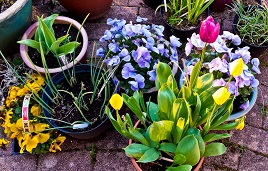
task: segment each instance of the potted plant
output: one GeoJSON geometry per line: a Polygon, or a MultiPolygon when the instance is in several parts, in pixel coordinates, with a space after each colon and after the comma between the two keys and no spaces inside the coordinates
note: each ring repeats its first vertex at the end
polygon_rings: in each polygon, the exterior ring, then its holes
{"type": "MultiPolygon", "coordinates": [[[[255,73],[260,74],[259,63],[260,63],[258,58],[251,59],[251,56],[249,51],[249,47],[245,47],[234,50],[229,46],[233,44],[236,46],[240,45],[241,41],[240,37],[231,33],[227,31],[223,31],[223,34],[218,36],[214,42],[207,44],[206,48],[204,61],[202,67],[201,74],[212,73],[214,76],[213,87],[222,86],[228,85],[228,91],[235,97],[234,104],[235,108],[230,116],[227,120],[234,120],[241,117],[247,113],[248,113],[255,103],[257,96],[259,82],[254,76],[255,73]],[[230,67],[231,63],[239,58],[243,59],[244,63],[244,67],[243,71],[240,75],[234,76],[230,76],[230,67]]],[[[199,55],[204,47],[206,43],[203,41],[205,37],[210,38],[206,33],[205,35],[206,30],[204,31],[200,29],[200,35],[194,33],[189,40],[185,47],[186,56],[190,56],[192,59],[187,65],[186,69],[182,74],[180,78],[180,83],[181,87],[185,81],[185,77],[183,76],[187,73],[190,74],[193,72],[193,68],[196,64],[196,62],[200,60],[199,55]]],[[[210,22],[214,22],[212,19],[210,22]]],[[[213,19],[211,17],[208,18],[213,19]]]]}
{"type": "Polygon", "coordinates": [[[4,11],[0,11],[0,49],[5,55],[9,55],[15,53],[17,48],[19,50],[19,46],[15,43],[19,40],[20,37],[30,25],[31,21],[32,9],[32,0],[18,0],[14,1],[9,0],[11,1],[4,1],[11,3],[10,7],[5,6],[4,2],[1,3],[1,9],[7,9],[4,11]],[[3,6],[5,8],[2,8],[2,4],[3,6]]]}
{"type": "Polygon", "coordinates": [[[240,36],[244,44],[250,47],[250,53],[251,51],[253,57],[257,57],[261,55],[263,51],[267,50],[268,44],[268,39],[267,37],[268,33],[268,29],[267,25],[268,11],[267,7],[258,5],[255,5],[243,7],[243,3],[234,3],[233,8],[233,10],[236,14],[233,21],[233,28],[234,32],[240,36]]]}
{"type": "Polygon", "coordinates": [[[144,3],[148,6],[154,9],[155,9],[164,1],[160,0],[143,0],[144,3]]]}
{"type": "MultiPolygon", "coordinates": [[[[16,74],[23,82],[16,85],[10,86],[8,92],[5,102],[1,107],[1,125],[6,136],[13,140],[13,149],[12,154],[21,154],[25,153],[40,154],[50,152],[54,152],[61,151],[60,145],[65,141],[66,137],[59,134],[58,131],[52,130],[47,121],[43,119],[44,115],[38,102],[33,99],[30,94],[33,89],[36,94],[40,95],[41,93],[42,86],[44,86],[44,82],[43,78],[36,73],[27,76],[29,77],[24,81],[24,78],[19,76],[16,71],[12,69],[16,74]]],[[[6,146],[8,141],[3,141],[6,146]]]]}
{"type": "Polygon", "coordinates": [[[70,0],[59,0],[59,3],[66,9],[75,15],[81,18],[83,18],[89,14],[90,14],[88,19],[93,20],[99,19],[101,17],[107,13],[110,8],[113,1],[114,0],[103,0],[99,1],[93,0],[80,0],[78,4],[77,2],[70,0]]]}
{"type": "Polygon", "coordinates": [[[20,45],[20,53],[23,60],[26,64],[28,66],[34,70],[43,73],[45,72],[41,55],[41,51],[40,47],[42,46],[43,53],[46,55],[46,62],[49,66],[47,71],[51,73],[56,73],[71,67],[83,59],[86,53],[88,44],[88,37],[86,32],[82,25],[76,21],[67,17],[61,16],[57,16],[57,14],[54,14],[44,19],[38,17],[38,22],[37,22],[30,26],[23,36],[21,41],[19,41],[20,45]],[[58,29],[62,29],[58,31],[58,29]]]}
{"type": "MultiPolygon", "coordinates": [[[[121,86],[128,92],[133,92],[137,90],[141,90],[145,92],[151,92],[156,90],[154,83],[155,79],[155,68],[158,61],[169,63],[171,65],[178,60],[178,56],[177,47],[181,46],[181,44],[176,36],[171,36],[169,42],[163,38],[163,33],[164,27],[160,25],[153,25],[150,27],[144,24],[131,24],[133,23],[126,24],[126,20],[108,19],[107,23],[111,28],[105,31],[104,35],[100,38],[100,42],[106,42],[105,47],[100,47],[97,51],[97,56],[102,57],[106,56],[107,57],[104,61],[110,68],[110,70],[115,72],[115,76],[119,81],[121,86]]],[[[177,66],[173,64],[173,74],[177,73],[177,66]]]]}
{"type": "MultiPolygon", "coordinates": [[[[200,18],[201,14],[205,12],[205,11],[208,7],[213,1],[213,0],[206,1],[204,0],[193,1],[191,0],[170,0],[166,2],[168,3],[161,4],[156,10],[160,9],[160,13],[167,29],[171,30],[172,33],[176,36],[180,38],[183,42],[187,41],[187,38],[189,38],[193,32],[198,32],[200,25],[200,21],[202,21],[206,16],[204,18],[200,18]]],[[[167,1],[162,1],[165,2],[167,1]]]]}

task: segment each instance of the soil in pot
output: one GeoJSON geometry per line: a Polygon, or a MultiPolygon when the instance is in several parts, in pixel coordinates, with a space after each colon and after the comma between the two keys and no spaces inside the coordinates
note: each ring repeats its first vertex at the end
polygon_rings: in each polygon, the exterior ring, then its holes
{"type": "MultiPolygon", "coordinates": [[[[28,54],[32,61],[36,66],[43,67],[43,66],[40,53],[37,50],[30,47],[28,47],[28,54]]],[[[63,36],[66,35],[67,31],[68,30],[70,25],[66,24],[54,24],[53,27],[55,33],[55,37],[58,38],[63,36]]],[[[60,67],[60,64],[58,60],[52,52],[45,56],[48,68],[56,68],[60,67]]],[[[67,59],[67,60],[71,62],[80,52],[82,48],[82,45],[83,39],[80,33],[77,40],[77,41],[81,43],[77,48],[76,47],[75,53],[66,55],[67,59]]],[[[72,27],[71,27],[69,31],[69,35],[68,40],[71,41],[75,41],[78,33],[78,31],[76,28],[72,27]]],[[[63,66],[62,63],[61,65],[63,66]]]]}
{"type": "Polygon", "coordinates": [[[0,2],[0,13],[4,12],[4,11],[14,4],[17,0],[3,0],[3,2],[0,2]]]}
{"type": "MultiPolygon", "coordinates": [[[[60,101],[57,105],[51,102],[51,100],[48,104],[55,112],[53,118],[71,123],[75,122],[76,121],[84,121],[83,117],[74,105],[73,103],[73,99],[70,94],[63,92],[59,93],[63,96],[62,97],[60,101]]],[[[101,110],[104,99],[104,90],[101,96],[102,97],[95,97],[95,98],[92,104],[89,104],[89,99],[91,99],[91,94],[89,94],[85,95],[83,99],[88,103],[87,108],[88,106],[88,110],[83,109],[81,108],[82,111],[85,116],[90,122],[94,122],[94,123],[83,130],[79,129],[73,129],[69,128],[65,129],[66,131],[73,132],[78,132],[91,130],[101,123],[101,122],[105,119],[100,117],[100,110],[101,110]]],[[[71,87],[65,79],[59,84],[57,86],[59,90],[65,90],[73,93],[75,97],[77,97],[81,90],[81,86],[82,82],[84,85],[83,89],[84,87],[83,93],[88,92],[92,92],[93,90],[93,86],[90,79],[90,73],[84,73],[84,72],[76,74],[76,78],[77,82],[72,86],[71,87]]],[[[53,121],[58,127],[69,126],[61,122],[53,121]]],[[[99,84],[103,86],[103,83],[99,84]]]]}

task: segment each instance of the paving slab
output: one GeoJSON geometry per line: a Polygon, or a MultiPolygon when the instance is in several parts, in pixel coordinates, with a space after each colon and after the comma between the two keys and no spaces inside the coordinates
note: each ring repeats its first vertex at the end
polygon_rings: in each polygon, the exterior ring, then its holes
{"type": "Polygon", "coordinates": [[[92,171],[91,158],[89,151],[85,150],[78,150],[80,151],[62,152],[52,153],[41,155],[39,156],[38,163],[38,171],[68,171],[66,170],[75,171],[92,171]]]}
{"type": "Polygon", "coordinates": [[[18,170],[29,171],[35,171],[36,169],[36,156],[34,155],[16,155],[10,156],[6,155],[4,156],[0,156],[0,170],[3,171],[14,171],[18,170]]]}
{"type": "Polygon", "coordinates": [[[229,141],[240,145],[250,149],[257,152],[267,155],[268,155],[268,148],[267,144],[268,136],[267,131],[260,129],[247,125],[246,125],[244,129],[241,131],[231,131],[232,136],[229,141]]]}
{"type": "Polygon", "coordinates": [[[267,156],[265,157],[261,155],[259,155],[249,150],[247,150],[242,156],[238,171],[267,171],[268,164],[268,160],[267,156]]]}

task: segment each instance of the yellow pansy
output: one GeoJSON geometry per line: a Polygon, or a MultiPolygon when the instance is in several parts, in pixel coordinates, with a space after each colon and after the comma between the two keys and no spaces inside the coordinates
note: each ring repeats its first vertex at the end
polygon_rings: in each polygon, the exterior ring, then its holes
{"type": "Polygon", "coordinates": [[[228,99],[230,96],[230,91],[229,93],[226,87],[222,87],[218,89],[212,96],[214,100],[216,103],[216,104],[221,105],[225,103],[228,99]]]}
{"type": "Polygon", "coordinates": [[[240,58],[235,60],[229,64],[230,74],[233,76],[238,76],[243,72],[244,66],[244,62],[242,58],[240,58]]]}
{"type": "Polygon", "coordinates": [[[112,107],[116,110],[120,110],[123,104],[123,97],[122,97],[118,94],[113,94],[109,101],[112,107]]]}
{"type": "Polygon", "coordinates": [[[60,135],[51,143],[49,151],[52,152],[57,152],[57,150],[61,151],[60,145],[65,141],[66,137],[60,135]]]}
{"type": "Polygon", "coordinates": [[[182,130],[184,129],[185,122],[185,118],[180,117],[177,122],[177,126],[182,130]]]}
{"type": "Polygon", "coordinates": [[[41,112],[41,107],[37,104],[36,104],[32,106],[31,109],[31,114],[34,116],[39,116],[41,112]]]}
{"type": "Polygon", "coordinates": [[[45,83],[43,77],[36,73],[35,73],[31,75],[31,79],[36,82],[40,85],[42,85],[42,87],[45,83]]]}
{"type": "Polygon", "coordinates": [[[17,97],[17,93],[20,88],[16,86],[12,86],[9,90],[8,95],[10,99],[15,99],[17,97]]]}
{"type": "Polygon", "coordinates": [[[16,123],[11,124],[10,129],[12,132],[12,136],[11,134],[10,138],[14,138],[18,137],[23,136],[23,131],[22,118],[18,119],[16,123]]]}
{"type": "Polygon", "coordinates": [[[30,93],[29,92],[27,87],[25,85],[24,87],[18,90],[17,95],[17,96],[22,97],[26,94],[30,93]]]}
{"type": "Polygon", "coordinates": [[[48,141],[50,137],[50,133],[39,133],[34,136],[38,139],[38,142],[42,144],[48,141]]]}
{"type": "Polygon", "coordinates": [[[245,122],[245,117],[241,117],[243,118],[237,119],[234,121],[239,123],[236,127],[235,129],[239,130],[243,130],[243,129],[245,125],[244,120],[245,122]]]}
{"type": "Polygon", "coordinates": [[[3,138],[1,138],[0,141],[0,147],[5,147],[9,142],[9,141],[3,138]]]}
{"type": "Polygon", "coordinates": [[[32,153],[32,150],[37,147],[37,146],[39,142],[38,143],[38,138],[34,136],[33,136],[30,134],[25,134],[24,138],[23,136],[23,141],[21,145],[20,153],[23,153],[25,149],[30,153],[32,153]]]}

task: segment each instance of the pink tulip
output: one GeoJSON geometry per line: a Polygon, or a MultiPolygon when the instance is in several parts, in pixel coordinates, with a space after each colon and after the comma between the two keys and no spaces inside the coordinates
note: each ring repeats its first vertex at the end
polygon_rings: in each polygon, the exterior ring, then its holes
{"type": "Polygon", "coordinates": [[[202,21],[200,29],[200,37],[203,42],[211,43],[215,42],[218,36],[220,31],[220,27],[219,23],[216,23],[213,18],[212,16],[208,16],[204,21],[202,21]]]}

